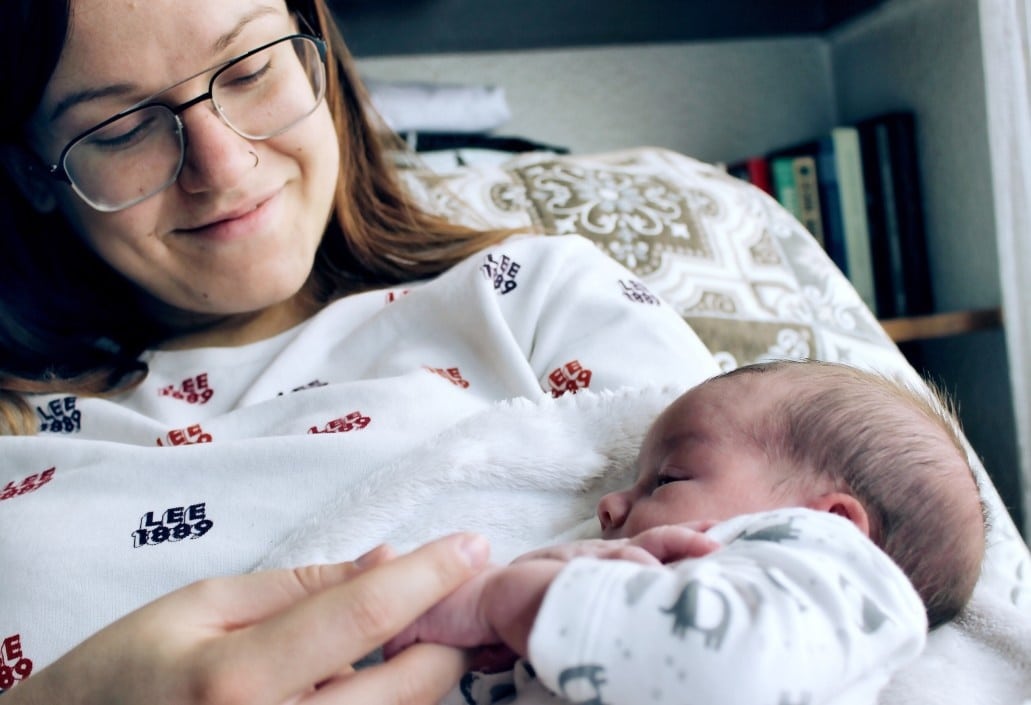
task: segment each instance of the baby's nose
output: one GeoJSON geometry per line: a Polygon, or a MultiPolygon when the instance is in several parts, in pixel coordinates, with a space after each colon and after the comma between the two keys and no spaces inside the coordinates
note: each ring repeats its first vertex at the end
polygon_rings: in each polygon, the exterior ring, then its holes
{"type": "Polygon", "coordinates": [[[600,499],[597,509],[597,513],[602,530],[606,532],[618,529],[625,521],[629,504],[625,491],[607,493],[600,499]]]}

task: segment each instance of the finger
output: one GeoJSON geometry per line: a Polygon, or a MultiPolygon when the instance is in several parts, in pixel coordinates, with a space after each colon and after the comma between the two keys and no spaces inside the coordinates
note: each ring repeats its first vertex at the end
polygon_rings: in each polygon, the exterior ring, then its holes
{"type": "Polygon", "coordinates": [[[380,544],[357,558],[354,562],[356,566],[363,570],[373,567],[396,557],[396,553],[390,545],[386,544],[380,544]]]}
{"type": "Polygon", "coordinates": [[[530,560],[549,559],[568,561],[579,556],[590,556],[602,554],[610,550],[615,542],[626,544],[627,539],[613,539],[609,540],[595,539],[586,539],[564,544],[555,545],[531,551],[514,559],[511,563],[517,563],[530,560]]]}
{"type": "Polygon", "coordinates": [[[474,574],[487,561],[489,546],[483,537],[472,534],[457,534],[432,542],[408,554],[386,562],[359,574],[342,584],[319,590],[311,597],[251,628],[235,632],[215,645],[223,652],[214,656],[228,659],[260,680],[260,692],[277,696],[268,699],[278,702],[330,677],[341,668],[379,646],[474,574]],[[291,661],[289,668],[283,668],[284,656],[291,661]]]}
{"type": "Polygon", "coordinates": [[[328,683],[299,702],[305,705],[349,705],[353,703],[375,703],[379,705],[428,705],[439,702],[458,682],[461,677],[471,666],[468,654],[456,648],[424,643],[413,645],[388,662],[358,671],[351,675],[328,683]]]}
{"type": "Polygon", "coordinates": [[[174,593],[154,607],[172,615],[175,622],[182,613],[196,614],[200,626],[206,620],[213,634],[221,634],[229,626],[235,628],[259,622],[279,613],[311,595],[352,580],[365,569],[353,562],[304,566],[294,569],[280,569],[198,581],[174,593]]]}
{"type": "Polygon", "coordinates": [[[707,531],[720,522],[716,520],[707,519],[703,520],[695,520],[676,524],[696,531],[703,532],[707,531]]]}
{"type": "Polygon", "coordinates": [[[706,555],[721,547],[720,543],[701,532],[681,526],[674,525],[657,527],[646,531],[631,539],[631,544],[639,546],[662,562],[666,563],[686,558],[694,558],[706,555]]]}
{"type": "Polygon", "coordinates": [[[645,565],[658,565],[662,562],[643,547],[631,545],[626,545],[615,548],[612,551],[601,554],[597,557],[609,560],[622,560],[629,561],[645,565]]]}

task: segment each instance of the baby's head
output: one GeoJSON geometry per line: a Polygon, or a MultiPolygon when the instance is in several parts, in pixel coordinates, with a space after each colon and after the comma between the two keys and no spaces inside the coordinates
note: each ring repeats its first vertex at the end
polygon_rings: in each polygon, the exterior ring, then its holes
{"type": "Polygon", "coordinates": [[[632,488],[604,496],[597,509],[605,537],[631,536],[653,526],[695,520],[723,520],[740,514],[782,507],[800,506],[839,514],[852,521],[903,569],[924,600],[932,628],[954,616],[969,598],[978,577],[984,550],[983,505],[954,419],[944,398],[937,394],[932,399],[876,374],[840,364],[784,361],[750,365],[713,378],[682,395],[657,418],[645,438],[638,459],[639,478],[632,488]]]}

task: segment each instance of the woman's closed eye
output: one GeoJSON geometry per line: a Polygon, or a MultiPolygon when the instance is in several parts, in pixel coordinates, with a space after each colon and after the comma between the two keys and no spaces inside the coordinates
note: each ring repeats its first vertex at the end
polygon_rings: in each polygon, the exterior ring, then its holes
{"type": "Polygon", "coordinates": [[[136,145],[150,138],[154,133],[157,121],[151,116],[139,119],[134,114],[117,121],[90,136],[87,144],[97,149],[108,151],[115,151],[124,150],[136,145]]]}
{"type": "Polygon", "coordinates": [[[253,70],[235,75],[231,79],[227,84],[237,88],[248,88],[259,82],[268,75],[272,69],[271,60],[263,65],[253,70]]]}

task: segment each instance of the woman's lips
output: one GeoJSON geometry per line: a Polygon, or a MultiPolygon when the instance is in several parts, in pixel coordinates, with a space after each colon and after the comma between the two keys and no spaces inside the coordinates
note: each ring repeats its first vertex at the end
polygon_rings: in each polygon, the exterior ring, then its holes
{"type": "Polygon", "coordinates": [[[198,227],[181,229],[180,233],[193,237],[198,237],[208,240],[220,242],[229,242],[247,237],[261,230],[271,221],[280,201],[279,196],[282,191],[278,191],[259,201],[256,206],[237,209],[206,224],[198,227]]]}

